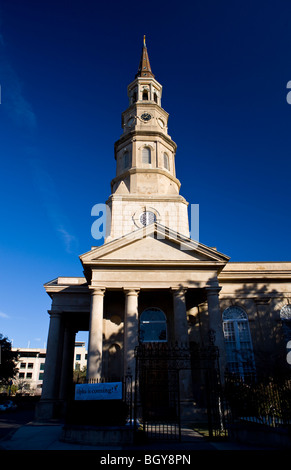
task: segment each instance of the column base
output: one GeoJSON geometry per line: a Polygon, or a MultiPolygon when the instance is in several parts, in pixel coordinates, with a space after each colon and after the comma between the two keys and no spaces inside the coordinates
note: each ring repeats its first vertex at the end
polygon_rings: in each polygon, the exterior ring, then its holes
{"type": "Polygon", "coordinates": [[[64,406],[64,402],[59,400],[45,399],[41,399],[37,405],[35,411],[35,420],[38,421],[47,422],[53,420],[60,419],[63,415],[64,406]]]}

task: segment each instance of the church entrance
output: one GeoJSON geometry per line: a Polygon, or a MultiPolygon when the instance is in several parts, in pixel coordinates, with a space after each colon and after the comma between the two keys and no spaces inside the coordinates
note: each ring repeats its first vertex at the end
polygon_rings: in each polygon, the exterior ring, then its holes
{"type": "Polygon", "coordinates": [[[145,343],[139,345],[136,349],[136,377],[135,410],[136,418],[142,422],[143,430],[148,439],[174,439],[176,440],[180,438],[180,409],[179,386],[179,372],[177,368],[172,368],[173,365],[169,359],[169,348],[167,344],[163,343],[145,343]]]}
{"type": "Polygon", "coordinates": [[[163,343],[142,343],[135,349],[136,365],[136,373],[134,415],[135,420],[142,424],[142,428],[147,439],[160,440],[181,440],[181,418],[184,411],[185,397],[181,396],[183,377],[185,373],[191,373],[193,380],[191,384],[191,400],[189,400],[187,410],[192,417],[190,421],[194,424],[198,409],[202,410],[205,422],[208,426],[210,436],[219,435],[224,430],[223,399],[220,384],[218,366],[218,351],[216,347],[200,348],[195,345],[185,347],[163,343]]]}

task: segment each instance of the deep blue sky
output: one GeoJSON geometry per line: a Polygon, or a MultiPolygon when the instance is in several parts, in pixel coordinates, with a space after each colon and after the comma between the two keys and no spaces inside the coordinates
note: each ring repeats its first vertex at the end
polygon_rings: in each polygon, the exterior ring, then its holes
{"type": "Polygon", "coordinates": [[[177,176],[182,183],[181,194],[191,203],[200,205],[200,241],[230,256],[232,261],[290,261],[290,191],[291,107],[286,100],[286,84],[291,78],[291,1],[206,0],[155,2],[72,0],[0,0],[0,73],[1,95],[0,115],[1,207],[0,332],[9,338],[15,347],[43,347],[47,340],[50,300],[43,288],[44,283],[60,275],[81,276],[83,270],[78,256],[98,243],[91,236],[91,209],[94,204],[105,202],[110,194],[110,182],[115,174],[114,143],[121,135],[121,114],[128,106],[127,85],[133,80],[139,64],[143,37],[145,33],[152,71],[163,86],[162,106],[169,114],[169,133],[178,146],[176,158],[177,176]]]}

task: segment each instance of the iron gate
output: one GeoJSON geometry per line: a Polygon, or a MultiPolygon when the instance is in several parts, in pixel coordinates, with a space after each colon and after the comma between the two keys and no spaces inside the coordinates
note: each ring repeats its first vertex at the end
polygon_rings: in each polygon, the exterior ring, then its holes
{"type": "Polygon", "coordinates": [[[149,439],[176,440],[181,440],[180,389],[180,375],[187,370],[192,372],[192,385],[196,403],[205,408],[207,417],[210,436],[219,433],[222,428],[222,417],[223,413],[220,383],[218,369],[218,349],[213,346],[206,348],[200,348],[195,345],[184,347],[180,345],[170,345],[166,343],[142,343],[135,349],[136,365],[135,401],[134,412],[135,422],[142,422],[144,432],[149,439]]]}

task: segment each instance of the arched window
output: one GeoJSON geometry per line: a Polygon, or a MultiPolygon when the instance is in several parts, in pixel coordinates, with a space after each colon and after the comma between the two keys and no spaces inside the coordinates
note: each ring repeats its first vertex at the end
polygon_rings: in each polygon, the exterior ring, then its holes
{"type": "Polygon", "coordinates": [[[144,90],[142,94],[142,100],[148,100],[148,91],[146,90],[144,90]]]}
{"type": "Polygon", "coordinates": [[[137,93],[135,90],[133,93],[133,102],[134,104],[137,100],[137,93]]]}
{"type": "Polygon", "coordinates": [[[167,342],[167,326],[166,317],[163,311],[158,308],[153,307],[147,309],[143,311],[140,317],[140,327],[139,336],[140,342],[167,342]]]}
{"type": "Polygon", "coordinates": [[[163,156],[164,164],[164,168],[168,170],[169,170],[169,158],[166,152],[165,154],[164,152],[163,156]]]}
{"type": "Polygon", "coordinates": [[[287,342],[291,340],[291,305],[289,304],[287,304],[281,309],[280,314],[280,318],[282,322],[283,331],[284,337],[286,341],[287,342]]]}
{"type": "Polygon", "coordinates": [[[123,155],[123,169],[125,169],[129,167],[130,165],[130,155],[129,151],[125,151],[123,155]]]}
{"type": "Polygon", "coordinates": [[[158,101],[158,97],[156,92],[154,92],[154,100],[156,104],[158,101]]]}
{"type": "Polygon", "coordinates": [[[228,372],[243,379],[250,377],[254,377],[255,373],[255,365],[253,351],[248,319],[246,312],[241,308],[237,306],[232,306],[223,311],[223,328],[226,350],[228,372]]]}
{"type": "Polygon", "coordinates": [[[151,163],[151,149],[148,147],[144,147],[142,150],[142,163],[149,164],[151,163]]]}

